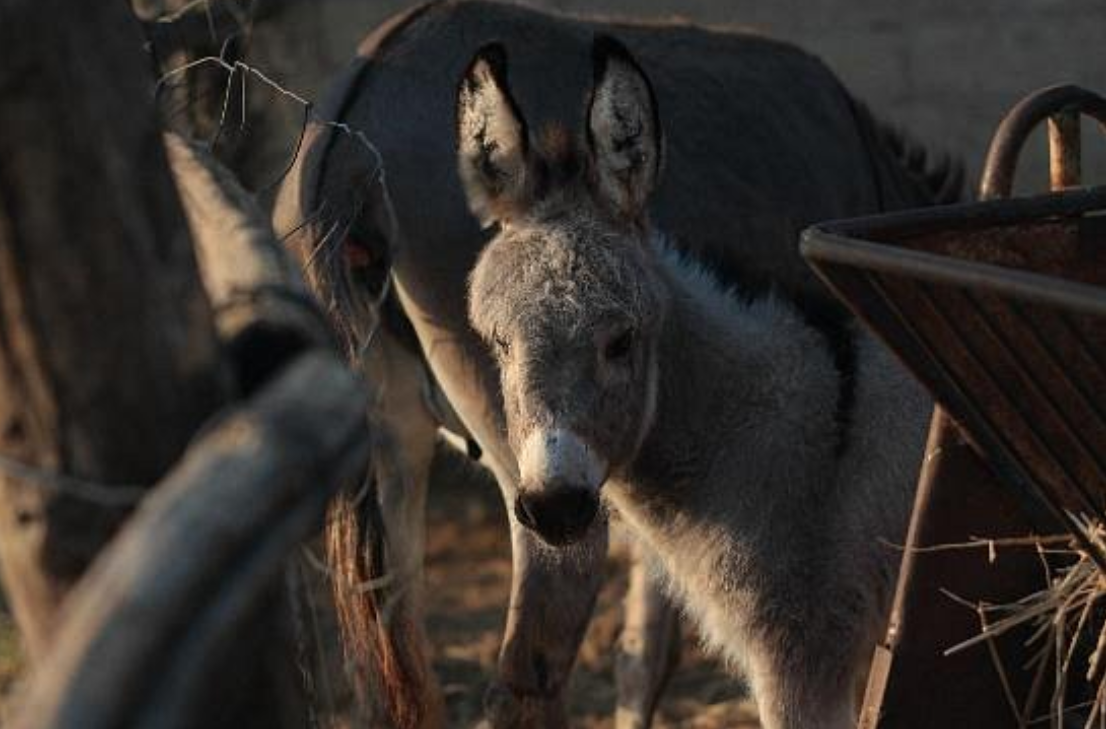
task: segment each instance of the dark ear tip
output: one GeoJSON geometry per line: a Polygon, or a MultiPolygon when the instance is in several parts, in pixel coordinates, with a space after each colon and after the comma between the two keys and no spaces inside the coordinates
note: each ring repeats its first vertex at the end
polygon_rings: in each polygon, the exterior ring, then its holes
{"type": "Polygon", "coordinates": [[[477,50],[465,71],[464,77],[468,78],[479,63],[486,64],[497,81],[502,82],[506,79],[507,65],[507,53],[503,43],[494,41],[484,45],[477,50]]]}
{"type": "Polygon", "coordinates": [[[611,59],[616,59],[627,63],[636,68],[637,64],[630,52],[622,42],[612,36],[605,34],[597,34],[594,39],[592,50],[593,68],[596,80],[604,74],[611,59]]]}

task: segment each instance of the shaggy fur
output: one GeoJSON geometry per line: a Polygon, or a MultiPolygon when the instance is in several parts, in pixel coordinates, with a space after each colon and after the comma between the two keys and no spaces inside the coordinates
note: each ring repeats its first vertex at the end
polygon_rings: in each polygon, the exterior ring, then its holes
{"type": "MultiPolygon", "coordinates": [[[[854,331],[853,417],[844,423],[836,416],[843,379],[825,339],[792,305],[771,295],[749,299],[722,291],[710,275],[673,253],[648,223],[643,206],[654,180],[632,170],[613,186],[601,170],[620,167],[609,155],[621,146],[592,118],[585,172],[573,183],[548,192],[542,199],[498,199],[497,209],[511,211],[473,269],[469,293],[469,320],[497,354],[511,448],[555,432],[549,447],[571,437],[604,468],[572,472],[603,474],[590,481],[548,467],[532,474],[520,458],[520,504],[537,531],[554,544],[573,540],[583,528],[566,510],[601,489],[664,564],[672,592],[697,622],[705,639],[750,679],[765,728],[846,727],[856,723],[855,693],[888,609],[899,556],[881,541],[902,542],[931,404],[918,386],[869,335],[854,331]]],[[[647,82],[635,64],[597,59],[596,97],[610,94],[626,118],[656,119],[647,82]]],[[[645,154],[659,154],[659,129],[641,147],[645,154]]],[[[597,42],[595,54],[626,54],[606,40],[597,42]]],[[[478,207],[495,190],[467,190],[478,207]]],[[[492,140],[501,149],[526,149],[514,139],[492,140]]],[[[655,159],[638,158],[637,170],[653,170],[655,159]]],[[[523,157],[509,161],[513,168],[540,164],[523,157]]],[[[459,143],[461,170],[474,161],[459,143]]],[[[494,95],[510,98],[502,86],[494,95]]]]}
{"type": "MultiPolygon", "coordinates": [[[[949,201],[960,193],[958,167],[949,160],[925,163],[916,147],[869,114],[822,63],[798,48],[737,29],[700,28],[681,21],[645,23],[571,17],[506,3],[448,0],[411,8],[385,23],[362,42],[358,59],[336,80],[317,112],[365,134],[381,155],[370,155],[357,140],[326,126],[309,132],[276,206],[276,226],[300,252],[312,283],[354,352],[368,351],[383,366],[369,365],[386,395],[378,414],[394,426],[397,448],[373,459],[393,458],[396,466],[377,480],[388,526],[388,554],[421,555],[421,505],[429,455],[446,398],[484,454],[510,505],[517,495],[517,468],[506,440],[498,380],[492,360],[465,318],[465,283],[486,238],[465,203],[456,169],[454,98],[458,80],[478,48],[494,40],[510,55],[512,87],[545,168],[541,182],[547,190],[571,187],[584,161],[582,125],[594,67],[588,53],[595,33],[611,33],[627,44],[653,84],[670,138],[664,150],[664,180],[648,207],[671,236],[671,246],[694,256],[747,296],[775,288],[831,341],[841,342],[838,368],[850,369],[851,348],[841,310],[800,260],[795,245],[798,231],[810,222],[949,201]],[[445,397],[417,398],[423,387],[445,397]],[[379,310],[374,304],[383,290],[390,292],[379,310]],[[354,267],[351,262],[368,258],[370,266],[354,267]]],[[[564,726],[567,677],[603,576],[605,540],[598,524],[574,550],[550,551],[532,531],[511,519],[513,578],[502,651],[486,707],[492,727],[564,726]]],[[[645,635],[647,646],[626,651],[642,660],[620,678],[618,727],[645,727],[667,671],[648,658],[667,656],[668,630],[645,635]]],[[[421,714],[437,699],[406,675],[389,682],[404,689],[390,704],[411,703],[407,715],[421,714]]],[[[389,602],[396,624],[422,624],[417,600],[389,602]]],[[[347,595],[367,615],[379,593],[359,591],[347,595]]],[[[421,574],[413,571],[396,592],[411,596],[421,574]]],[[[399,651],[413,642],[381,633],[399,651]]],[[[349,562],[365,559],[356,547],[339,559],[349,562]]],[[[645,600],[656,611],[665,610],[662,600],[645,600]]],[[[669,615],[642,625],[669,625],[669,615]]],[[[426,658],[411,654],[412,666],[426,658]]]]}

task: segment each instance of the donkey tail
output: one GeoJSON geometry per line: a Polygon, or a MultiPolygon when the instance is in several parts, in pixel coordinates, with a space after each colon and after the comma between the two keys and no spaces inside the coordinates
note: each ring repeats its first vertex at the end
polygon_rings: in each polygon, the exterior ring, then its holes
{"type": "Polygon", "coordinates": [[[404,610],[388,610],[400,596],[394,594],[393,583],[386,571],[386,534],[372,477],[359,495],[344,493],[333,501],[328,515],[326,540],[328,564],[332,572],[332,587],[349,670],[355,682],[355,690],[362,707],[382,706],[390,726],[400,729],[417,729],[428,720],[423,699],[430,681],[415,628],[404,610]]]}
{"type": "MultiPolygon", "coordinates": [[[[372,473],[360,494],[342,493],[331,503],[326,528],[327,559],[349,678],[362,711],[387,717],[372,716],[372,725],[383,724],[402,729],[429,725],[434,711],[423,699],[431,690],[432,679],[426,667],[424,645],[398,584],[390,584],[386,564],[396,556],[386,554],[387,537],[372,473]]],[[[382,326],[384,284],[372,285],[376,279],[386,282],[389,262],[386,251],[372,251],[371,266],[351,267],[348,248],[361,223],[367,185],[350,184],[334,194],[320,182],[330,146],[344,142],[329,126],[309,127],[302,151],[281,193],[275,216],[291,252],[297,257],[310,287],[324,308],[336,338],[352,363],[356,362],[378,326],[382,326]]]]}

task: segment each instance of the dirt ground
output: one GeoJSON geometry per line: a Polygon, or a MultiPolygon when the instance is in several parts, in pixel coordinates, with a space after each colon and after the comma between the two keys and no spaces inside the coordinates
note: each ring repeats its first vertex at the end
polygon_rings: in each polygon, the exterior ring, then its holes
{"type": "MultiPolygon", "coordinates": [[[[505,615],[510,577],[509,543],[501,499],[492,480],[453,451],[442,448],[436,461],[429,505],[428,554],[429,628],[434,649],[434,664],[446,694],[450,727],[470,728],[482,718],[482,698],[493,671],[505,615]]],[[[740,684],[720,671],[718,664],[701,656],[695,636],[685,626],[681,660],[660,704],[654,726],[664,728],[713,729],[724,727],[752,729],[758,726],[753,708],[740,684]]],[[[573,727],[596,729],[612,726],[615,701],[613,663],[621,622],[621,600],[626,584],[626,558],[615,548],[607,566],[607,579],[575,670],[569,692],[573,727]]],[[[0,726],[4,723],[5,697],[14,689],[23,661],[15,628],[0,601],[0,726]]]]}
{"type": "MultiPolygon", "coordinates": [[[[505,614],[510,578],[510,551],[503,506],[494,483],[447,451],[439,454],[431,489],[428,537],[429,628],[435,652],[435,666],[446,693],[451,727],[470,727],[480,719],[483,692],[493,671],[505,614]]],[[[697,638],[685,626],[681,661],[660,704],[655,727],[702,729],[729,727],[751,729],[758,726],[755,711],[738,682],[723,673],[716,662],[704,658],[697,648],[697,638]]],[[[607,579],[577,664],[569,691],[573,725],[590,729],[612,726],[615,701],[613,663],[621,622],[621,601],[626,585],[625,557],[615,551],[607,566],[607,579]]]]}
{"type": "Polygon", "coordinates": [[[14,624],[1,599],[0,601],[0,727],[6,723],[6,700],[15,687],[20,675],[23,663],[22,652],[19,642],[19,637],[14,624]]]}

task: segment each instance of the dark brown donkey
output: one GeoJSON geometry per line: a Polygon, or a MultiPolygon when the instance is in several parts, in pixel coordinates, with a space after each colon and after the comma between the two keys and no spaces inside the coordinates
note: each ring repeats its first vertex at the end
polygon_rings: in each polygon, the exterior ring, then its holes
{"type": "MultiPolygon", "coordinates": [[[[449,420],[480,448],[508,503],[515,572],[497,679],[485,703],[492,726],[564,726],[564,688],[599,587],[607,541],[606,523],[599,519],[569,549],[552,549],[515,517],[519,467],[506,441],[497,368],[466,319],[466,281],[490,234],[470,212],[458,177],[454,145],[456,84],[477,49],[498,41],[512,60],[511,88],[525,126],[520,137],[524,144],[577,140],[584,134],[581,104],[591,86],[590,49],[597,33],[614,35],[627,46],[652,80],[667,138],[664,177],[649,204],[651,217],[678,248],[751,296],[772,288],[794,304],[832,350],[834,365],[847,379],[857,356],[843,332],[844,316],[808,273],[797,254],[797,233],[812,222],[951,200],[960,195],[958,169],[943,163],[928,168],[923,153],[875,121],[819,60],[785,43],[742,32],[714,30],[681,23],[625,23],[574,18],[489,2],[443,2],[418,7],[391,20],[364,41],[356,61],[335,84],[321,114],[365,135],[380,156],[369,154],[361,139],[324,126],[312,131],[275,211],[278,231],[292,231],[318,291],[380,384],[381,416],[396,425],[392,467],[376,478],[387,529],[391,621],[377,650],[384,659],[393,712],[411,726],[442,721],[423,651],[421,573],[425,477],[436,425],[449,420]]],[[[647,726],[658,692],[671,633],[646,627],[671,624],[671,613],[638,571],[620,668],[619,727],[647,726]]],[[[838,416],[849,418],[851,397],[845,391],[838,416]]]]}

